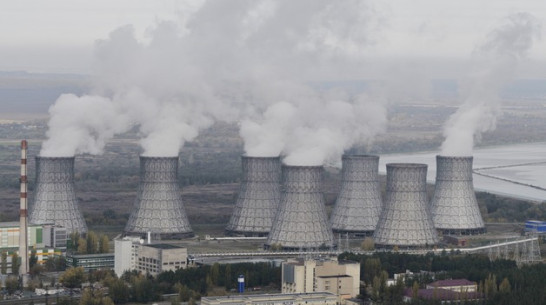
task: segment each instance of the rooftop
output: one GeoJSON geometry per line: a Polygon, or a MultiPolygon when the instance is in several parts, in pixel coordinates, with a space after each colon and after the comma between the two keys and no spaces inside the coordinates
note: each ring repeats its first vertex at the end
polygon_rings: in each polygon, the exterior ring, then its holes
{"type": "MultiPolygon", "coordinates": [[[[450,300],[459,300],[463,299],[474,300],[479,299],[483,297],[481,293],[477,292],[472,292],[462,293],[446,289],[419,289],[418,294],[418,298],[426,299],[429,300],[433,299],[445,301],[450,300]]],[[[405,289],[405,296],[413,299],[413,292],[411,288],[405,289]]]]}
{"type": "Polygon", "coordinates": [[[182,249],[183,247],[173,245],[169,244],[145,244],[144,246],[150,247],[158,249],[182,249]]]}
{"type": "Polygon", "coordinates": [[[460,286],[477,285],[477,283],[475,282],[470,281],[466,279],[451,279],[449,280],[441,280],[428,284],[427,285],[427,286],[440,287],[445,287],[460,286]]]}

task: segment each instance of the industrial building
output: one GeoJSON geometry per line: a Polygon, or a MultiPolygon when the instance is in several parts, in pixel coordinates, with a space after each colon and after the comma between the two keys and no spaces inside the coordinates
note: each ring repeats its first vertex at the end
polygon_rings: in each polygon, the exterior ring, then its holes
{"type": "Polygon", "coordinates": [[[178,247],[173,245],[163,244],[144,244],[142,240],[132,237],[127,237],[114,240],[115,248],[114,271],[119,277],[126,271],[135,270],[150,274],[154,276],[165,271],[174,271],[178,269],[183,269],[187,268],[188,256],[187,248],[178,247]]]}
{"type": "Polygon", "coordinates": [[[375,229],[380,216],[382,205],[381,195],[378,176],[378,171],[379,157],[370,155],[343,155],[342,160],[342,175],[341,188],[336,201],[335,206],[330,219],[331,226],[334,233],[343,233],[348,234],[354,237],[362,237],[371,235],[375,229]]]}
{"type": "Polygon", "coordinates": [[[226,234],[231,235],[256,236],[267,236],[271,229],[280,202],[281,164],[280,157],[258,157],[242,156],[242,177],[236,205],[226,228],[226,234]]]}
{"type": "MultiPolygon", "coordinates": [[[[66,249],[67,239],[67,233],[66,228],[53,225],[54,224],[28,224],[28,249],[55,248],[63,251],[66,249]]],[[[20,229],[19,222],[2,222],[0,225],[0,249],[19,248],[19,235],[20,229]]]]}
{"type": "Polygon", "coordinates": [[[101,253],[99,254],[66,254],[66,263],[67,267],[81,267],[87,272],[102,269],[114,269],[114,253],[101,253]]]}
{"type": "Polygon", "coordinates": [[[66,228],[68,234],[75,232],[83,233],[87,232],[87,227],[76,198],[74,187],[74,157],[44,157],[36,156],[36,181],[34,202],[30,209],[30,217],[29,222],[35,224],[47,224],[52,223],[66,228]]]}
{"type": "Polygon", "coordinates": [[[201,297],[201,305],[265,305],[263,304],[272,305],[337,305],[338,299],[336,295],[326,292],[310,292],[312,293],[276,294],[266,294],[244,295],[215,296],[209,297],[201,297]]]}
{"type": "Polygon", "coordinates": [[[266,247],[277,247],[285,249],[296,249],[307,250],[325,248],[333,248],[335,245],[332,231],[326,215],[325,205],[325,201],[322,188],[323,180],[323,167],[319,166],[288,166],[284,165],[282,168],[282,190],[281,203],[271,231],[266,242],[266,247]]]}
{"type": "Polygon", "coordinates": [[[125,233],[129,235],[146,235],[149,231],[154,237],[154,239],[167,239],[189,237],[193,236],[193,232],[186,214],[180,193],[180,189],[178,181],[178,157],[154,157],[140,156],[140,181],[133,209],[125,229],[125,233]]]}
{"type": "Polygon", "coordinates": [[[377,228],[374,233],[374,241],[376,246],[389,248],[394,247],[399,247],[410,248],[431,246],[438,243],[438,237],[433,225],[428,205],[426,187],[427,164],[392,163],[387,165],[387,175],[386,196],[382,213],[377,228]]]}
{"type": "Polygon", "coordinates": [[[325,259],[293,259],[282,263],[282,281],[281,285],[282,293],[298,293],[321,292],[329,292],[334,294],[339,297],[340,302],[345,299],[354,298],[359,294],[360,284],[360,263],[349,261],[338,261],[335,259],[327,258],[325,259]]]}
{"type": "Polygon", "coordinates": [[[479,234],[485,232],[485,227],[474,191],[472,172],[473,157],[463,157],[443,156],[437,155],[436,160],[437,164],[435,190],[430,204],[432,217],[435,228],[444,234],[457,235],[462,235],[479,234]]]}

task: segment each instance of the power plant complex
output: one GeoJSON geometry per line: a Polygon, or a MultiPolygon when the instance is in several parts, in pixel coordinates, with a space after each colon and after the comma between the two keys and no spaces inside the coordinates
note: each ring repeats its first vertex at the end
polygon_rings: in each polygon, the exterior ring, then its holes
{"type": "MultiPolygon", "coordinates": [[[[429,205],[426,188],[427,165],[406,163],[388,164],[384,200],[381,194],[378,172],[379,157],[371,155],[343,155],[342,160],[341,187],[329,221],[327,215],[323,190],[324,167],[320,166],[283,166],[280,157],[254,157],[242,155],[242,177],[236,203],[226,229],[226,235],[266,238],[264,247],[303,251],[336,248],[335,235],[357,238],[372,236],[376,246],[381,247],[423,248],[439,244],[439,234],[469,235],[485,233],[485,228],[474,192],[472,177],[472,157],[437,156],[437,170],[435,191],[429,205]]],[[[178,179],[178,157],[160,157],[140,156],[140,181],[133,209],[124,231],[125,235],[149,236],[155,239],[175,239],[188,238],[194,235],[183,204],[178,179]]],[[[37,224],[52,223],[66,228],[68,232],[86,233],[87,228],[76,198],[74,188],[74,157],[38,157],[36,159],[36,184],[34,200],[30,215],[30,223],[37,224]]],[[[26,210],[26,185],[21,185],[21,218],[26,222],[26,210]]],[[[26,150],[22,150],[24,166],[21,171],[21,181],[26,183],[26,150]]]]}

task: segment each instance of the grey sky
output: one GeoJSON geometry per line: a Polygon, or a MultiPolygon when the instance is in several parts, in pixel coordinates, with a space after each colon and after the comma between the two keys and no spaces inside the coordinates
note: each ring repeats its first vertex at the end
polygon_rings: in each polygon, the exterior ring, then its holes
{"type": "MultiPolygon", "coordinates": [[[[106,38],[111,31],[126,24],[132,24],[139,38],[146,40],[146,29],[162,20],[172,20],[182,23],[192,11],[199,6],[202,0],[177,1],[173,0],[97,0],[93,1],[73,0],[50,0],[46,1],[19,0],[0,2],[0,70],[25,70],[37,72],[62,72],[91,73],[94,41],[106,38]]],[[[546,2],[539,0],[480,0],[441,1],[433,0],[390,0],[372,2],[383,21],[382,27],[366,55],[372,61],[371,66],[381,66],[383,62],[427,61],[431,70],[456,69],[460,60],[466,59],[483,36],[500,22],[501,18],[509,14],[522,11],[532,13],[542,24],[546,19],[546,2]]],[[[546,42],[543,38],[532,49],[529,54],[530,62],[522,64],[523,76],[544,77],[546,73],[537,68],[536,61],[545,60],[546,42]]],[[[372,77],[363,72],[363,77],[372,77]]]]}

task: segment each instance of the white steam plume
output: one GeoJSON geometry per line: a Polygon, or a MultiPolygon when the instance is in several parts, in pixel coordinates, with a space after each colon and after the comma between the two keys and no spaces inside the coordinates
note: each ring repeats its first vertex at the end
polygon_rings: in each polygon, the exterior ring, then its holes
{"type": "Polygon", "coordinates": [[[324,93],[308,85],[308,81],[327,78],[338,79],[350,71],[362,69],[365,49],[376,42],[374,34],[383,21],[368,1],[356,0],[331,1],[327,0],[235,0],[231,1],[206,1],[190,14],[186,14],[182,23],[160,22],[148,32],[145,41],[137,39],[132,26],[126,26],[113,31],[108,38],[96,43],[96,74],[92,94],[82,97],[62,96],[52,108],[47,141],[43,145],[42,155],[100,154],[106,142],[116,134],[137,126],[142,138],[143,155],[175,156],[184,143],[193,140],[203,128],[207,128],[216,120],[241,121],[241,134],[244,138],[246,153],[260,155],[287,154],[287,162],[316,165],[337,157],[347,148],[355,143],[368,142],[384,127],[385,113],[383,106],[364,96],[358,97],[340,93],[324,93]],[[313,157],[301,157],[308,153],[313,157]]]}
{"type": "Polygon", "coordinates": [[[465,100],[458,110],[449,119],[444,128],[444,134],[446,138],[441,147],[441,155],[447,155],[460,156],[471,155],[474,147],[474,141],[478,140],[483,132],[494,130],[496,126],[496,119],[501,114],[499,94],[501,89],[515,77],[517,65],[523,59],[537,37],[540,29],[537,20],[529,13],[517,13],[506,18],[506,23],[489,33],[485,41],[474,53],[475,69],[465,85],[464,92],[465,100]]]}

